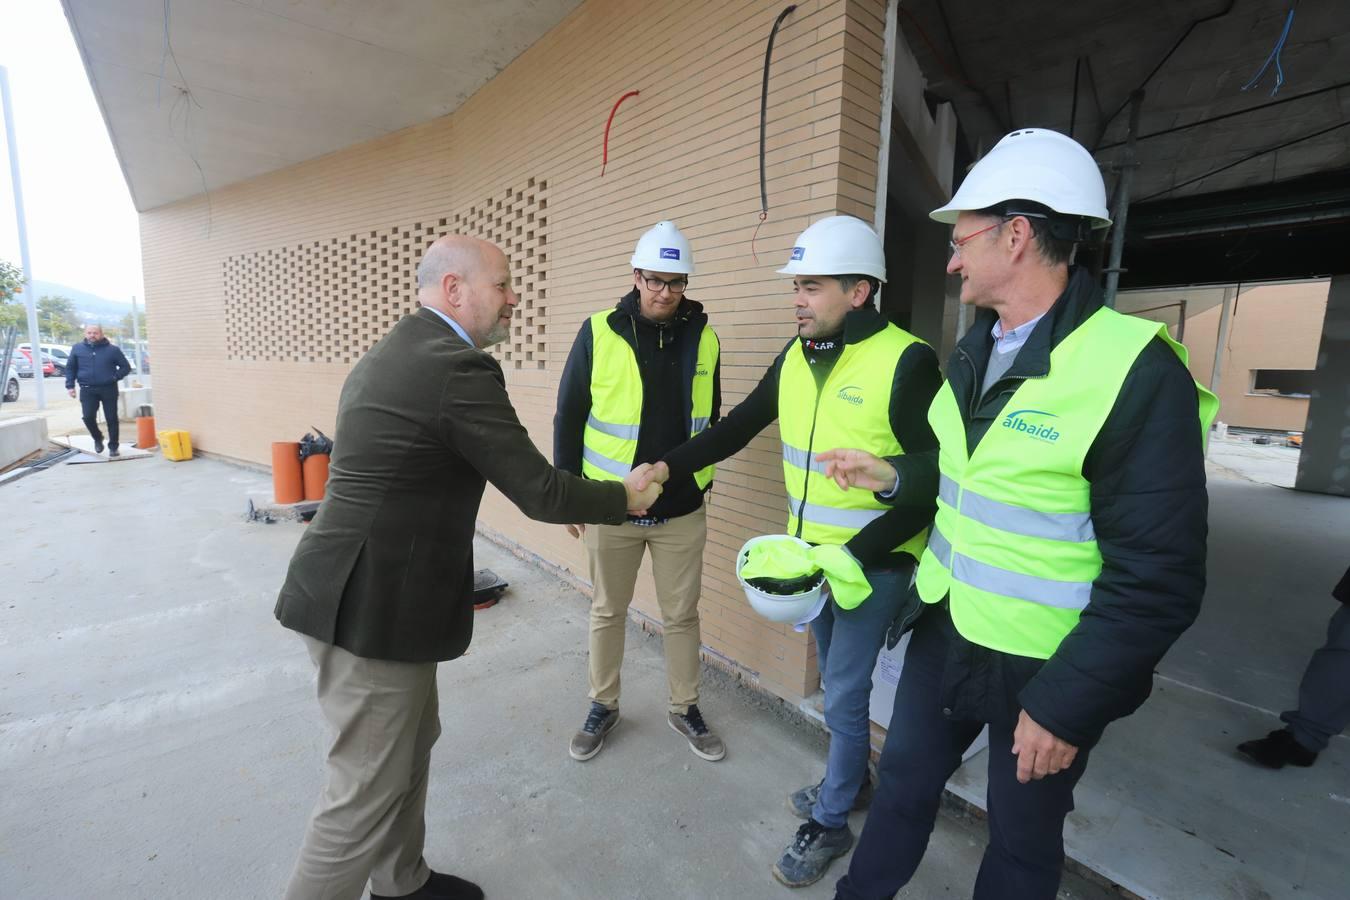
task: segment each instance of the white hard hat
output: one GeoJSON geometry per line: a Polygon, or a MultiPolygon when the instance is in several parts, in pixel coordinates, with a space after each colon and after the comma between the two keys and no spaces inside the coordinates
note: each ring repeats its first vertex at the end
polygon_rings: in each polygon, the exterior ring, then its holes
{"type": "Polygon", "coordinates": [[[1099,169],[1091,154],[1072,138],[1050,129],[1028,128],[1012,132],[1001,139],[968,173],[950,202],[930,213],[930,219],[953,225],[961,212],[983,210],[1015,199],[1036,202],[1066,217],[1086,219],[1092,229],[1107,228],[1111,223],[1106,206],[1105,185],[1099,169]]]}
{"type": "Polygon", "coordinates": [[[885,256],[881,240],[873,229],[862,220],[852,216],[840,215],[822,219],[812,224],[797,237],[788,262],[778,273],[788,275],[808,274],[813,275],[865,275],[884,283],[886,279],[885,256]]]}
{"type": "Polygon", "coordinates": [[[653,271],[694,275],[694,265],[691,244],[672,221],[661,221],[642,235],[638,242],[631,260],[632,268],[653,271]]]}
{"type": "Polygon", "coordinates": [[[787,535],[761,535],[748,540],[737,553],[736,576],[743,589],[752,608],[761,616],[771,621],[787,623],[797,623],[810,614],[820,600],[824,582],[824,572],[816,573],[817,577],[810,579],[815,584],[800,591],[788,594],[772,593],[756,587],[745,580],[741,573],[748,559],[750,549],[759,543],[786,541],[796,543],[807,549],[811,546],[800,539],[787,535]]]}

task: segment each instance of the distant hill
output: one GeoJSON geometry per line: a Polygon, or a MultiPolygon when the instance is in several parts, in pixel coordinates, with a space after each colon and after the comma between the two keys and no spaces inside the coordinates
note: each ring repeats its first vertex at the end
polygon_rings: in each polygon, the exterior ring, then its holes
{"type": "Polygon", "coordinates": [[[34,279],[32,289],[38,298],[49,295],[66,297],[73,300],[78,319],[82,322],[91,321],[100,321],[106,324],[118,324],[131,310],[130,300],[121,301],[108,298],[61,284],[34,279]]]}

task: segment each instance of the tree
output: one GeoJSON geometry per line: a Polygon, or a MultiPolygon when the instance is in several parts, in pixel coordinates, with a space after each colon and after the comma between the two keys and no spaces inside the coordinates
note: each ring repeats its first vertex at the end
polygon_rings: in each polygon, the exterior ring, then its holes
{"type": "Polygon", "coordinates": [[[0,304],[11,303],[22,290],[24,281],[22,270],[8,262],[0,260],[0,304]]]}
{"type": "Polygon", "coordinates": [[[44,296],[37,301],[39,331],[47,336],[51,340],[58,343],[73,339],[80,334],[80,326],[75,316],[74,302],[68,298],[56,296],[44,296]]]}
{"type": "MultiPolygon", "coordinates": [[[[124,339],[132,339],[137,332],[133,327],[132,314],[129,312],[122,318],[120,327],[122,335],[124,339]]],[[[148,338],[147,322],[144,310],[138,310],[136,326],[139,330],[139,339],[146,342],[148,338]]]]}

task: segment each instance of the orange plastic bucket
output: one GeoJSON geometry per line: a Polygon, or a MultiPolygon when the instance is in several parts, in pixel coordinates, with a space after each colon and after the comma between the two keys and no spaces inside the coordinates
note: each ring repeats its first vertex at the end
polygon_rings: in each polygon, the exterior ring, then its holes
{"type": "Polygon", "coordinates": [[[299,442],[273,442],[271,446],[272,450],[272,467],[275,503],[296,503],[304,500],[304,493],[302,468],[299,456],[299,442]]]}
{"type": "Polygon", "coordinates": [[[302,465],[303,477],[304,499],[308,501],[319,501],[324,498],[326,482],[328,478],[330,454],[312,454],[304,460],[302,465]]]}
{"type": "Polygon", "coordinates": [[[136,418],[137,436],[135,447],[139,449],[151,449],[157,445],[157,437],[155,429],[155,420],[153,416],[141,416],[136,418]]]}

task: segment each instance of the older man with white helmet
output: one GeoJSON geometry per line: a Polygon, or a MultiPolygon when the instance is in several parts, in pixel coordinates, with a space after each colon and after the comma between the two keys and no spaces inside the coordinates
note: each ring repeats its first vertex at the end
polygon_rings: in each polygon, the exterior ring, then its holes
{"type": "Polygon", "coordinates": [[[812,622],[825,694],[825,719],[831,738],[823,779],[789,794],[791,812],[805,820],[771,871],[790,888],[808,885],[822,878],[831,861],[847,852],[855,839],[846,822],[850,810],[864,806],[872,791],[867,779],[871,677],[886,631],[896,617],[934,510],[933,497],[895,504],[837,486],[811,457],[830,447],[862,446],[883,457],[932,449],[937,444],[924,416],[941,379],[933,349],[886,319],[877,306],[878,292],[887,275],[880,237],[865,223],[851,216],[832,216],[813,223],[799,237],[781,274],[793,276],[793,304],[797,331],[751,393],[722,422],[665,456],[673,480],[738,452],[775,419],[779,421],[788,509],[787,532],[832,556],[831,598],[812,622]]]}
{"type": "Polygon", "coordinates": [[[1102,291],[1085,270],[1071,266],[1075,244],[1108,224],[1103,180],[1092,156],[1072,139],[1052,131],[1026,128],[1006,136],[971,170],[950,203],[930,215],[954,228],[947,271],[961,278],[961,301],[980,310],[949,361],[947,379],[928,412],[940,449],[886,460],[861,450],[838,450],[820,456],[838,482],[885,493],[900,502],[938,492],[938,512],[915,580],[924,605],[908,649],[880,767],[880,789],[836,900],[891,899],[909,881],[923,857],[945,784],[982,728],[989,726],[989,843],[974,889],[978,900],[1053,900],[1064,863],[1062,829],[1091,747],[1109,723],[1134,711],[1148,697],[1154,666],[1197,615],[1204,589],[1207,512],[1203,444],[1218,402],[1188,374],[1185,351],[1161,324],[1115,313],[1103,306],[1102,291]]]}

